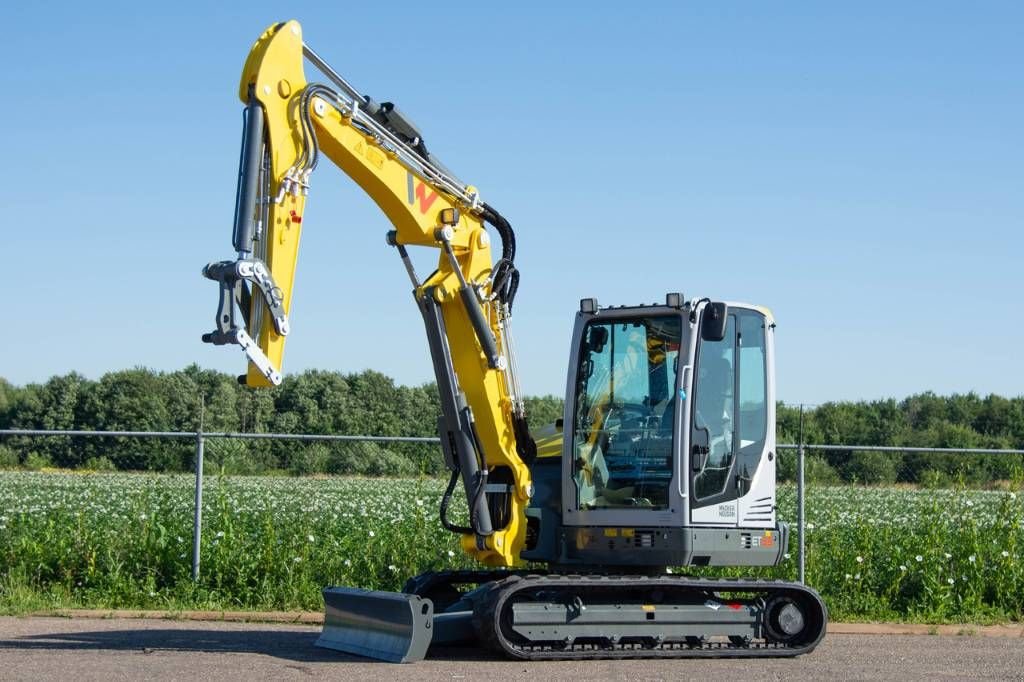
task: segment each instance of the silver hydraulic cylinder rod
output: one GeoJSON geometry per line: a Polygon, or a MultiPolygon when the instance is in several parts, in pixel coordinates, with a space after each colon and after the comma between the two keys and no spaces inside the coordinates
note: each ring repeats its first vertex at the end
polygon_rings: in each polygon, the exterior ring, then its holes
{"type": "Polygon", "coordinates": [[[365,101],[364,97],[311,48],[307,45],[303,44],[303,55],[335,85],[344,91],[349,97],[354,99],[360,104],[365,101]]]}

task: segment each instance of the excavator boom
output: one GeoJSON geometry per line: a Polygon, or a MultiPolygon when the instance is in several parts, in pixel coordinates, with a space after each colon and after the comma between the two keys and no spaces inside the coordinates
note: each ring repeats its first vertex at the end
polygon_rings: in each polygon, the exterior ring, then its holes
{"type": "Polygon", "coordinates": [[[445,459],[453,476],[446,501],[460,476],[470,505],[470,526],[458,527],[442,517],[448,528],[461,532],[463,549],[481,563],[494,566],[517,566],[525,538],[524,511],[532,489],[527,462],[534,453],[516,377],[510,325],[517,280],[514,235],[508,221],[481,199],[476,189],[457,180],[428,150],[417,128],[390,103],[380,104],[361,94],[303,42],[299,23],[291,21],[271,27],[255,42],[246,61],[239,88],[245,116],[233,238],[237,259],[209,264],[203,272],[222,286],[216,331],[203,337],[206,342],[241,345],[249,361],[244,383],[254,387],[279,385],[305,205],[312,173],[324,156],[362,187],[395,226],[387,241],[397,249],[413,286],[416,303],[424,319],[443,410],[440,427],[445,459]],[[439,252],[438,268],[422,282],[416,275],[406,247],[432,247],[439,252]],[[493,261],[488,223],[501,238],[501,257],[493,261]],[[306,81],[306,61],[325,76],[327,84],[306,81]]]}

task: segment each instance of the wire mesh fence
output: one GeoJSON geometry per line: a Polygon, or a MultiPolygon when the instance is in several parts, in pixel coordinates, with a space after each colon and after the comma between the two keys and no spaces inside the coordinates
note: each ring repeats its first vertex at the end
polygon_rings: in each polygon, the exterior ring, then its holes
{"type": "MultiPolygon", "coordinates": [[[[203,480],[208,475],[307,475],[358,474],[370,476],[404,476],[440,473],[439,439],[419,437],[212,432],[85,431],[12,429],[0,430],[0,469],[44,469],[48,467],[109,471],[188,472],[194,474],[192,578],[199,576],[203,542],[203,480]]],[[[792,512],[779,515],[795,527],[794,541],[801,581],[805,579],[806,490],[812,488],[848,482],[864,484],[911,483],[925,487],[991,483],[1019,476],[1024,463],[1024,449],[971,449],[820,444],[778,444],[778,469],[781,479],[795,482],[796,502],[792,512]]]]}
{"type": "MultiPolygon", "coordinates": [[[[208,474],[241,475],[281,474],[300,475],[326,474],[380,476],[402,476],[439,473],[444,463],[437,455],[438,439],[430,437],[372,436],[214,432],[202,433],[206,441],[204,471],[208,474]]],[[[9,429],[0,431],[0,468],[44,469],[49,468],[101,471],[133,471],[190,472],[195,470],[195,441],[201,432],[102,431],[9,429]]]]}

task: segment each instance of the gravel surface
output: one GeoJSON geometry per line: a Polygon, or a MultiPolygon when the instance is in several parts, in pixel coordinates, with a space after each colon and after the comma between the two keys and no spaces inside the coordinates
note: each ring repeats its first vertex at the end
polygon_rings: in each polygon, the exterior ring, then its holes
{"type": "Polygon", "coordinates": [[[0,679],[64,680],[229,679],[386,679],[447,680],[508,679],[637,680],[730,678],[738,680],[815,679],[855,680],[1024,679],[1024,637],[830,634],[811,655],[789,660],[646,661],[642,660],[526,663],[504,660],[470,649],[435,649],[426,661],[408,666],[379,663],[313,647],[319,628],[299,625],[124,619],[0,618],[0,679]]]}

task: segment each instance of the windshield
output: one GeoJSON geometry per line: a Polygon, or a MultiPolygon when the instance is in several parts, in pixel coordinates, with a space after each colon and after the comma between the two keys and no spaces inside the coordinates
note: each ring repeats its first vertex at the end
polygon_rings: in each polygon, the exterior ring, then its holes
{"type": "Polygon", "coordinates": [[[676,379],[682,322],[678,316],[666,315],[592,322],[585,328],[577,374],[573,435],[574,473],[580,509],[635,507],[660,510],[668,507],[668,491],[673,471],[673,433],[676,379]]]}

